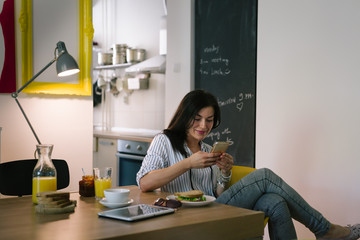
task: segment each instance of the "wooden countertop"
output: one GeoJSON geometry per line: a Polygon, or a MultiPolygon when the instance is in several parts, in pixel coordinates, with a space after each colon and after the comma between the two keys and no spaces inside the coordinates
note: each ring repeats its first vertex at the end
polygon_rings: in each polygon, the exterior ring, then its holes
{"type": "MultiPolygon", "coordinates": [[[[136,222],[128,222],[98,217],[97,213],[106,209],[94,198],[85,198],[76,193],[71,193],[70,200],[77,200],[77,205],[74,213],[46,215],[36,213],[31,196],[0,199],[0,235],[2,240],[11,239],[74,239],[78,240],[85,239],[137,239],[156,240],[169,239],[173,240],[196,239],[253,239],[261,238],[265,229],[263,223],[264,213],[215,203],[202,207],[181,207],[175,213],[136,222]]],[[[137,186],[125,186],[131,190],[130,197],[134,200],[134,204],[143,203],[152,204],[159,197],[165,197],[169,194],[159,191],[142,193],[137,186]]]]}

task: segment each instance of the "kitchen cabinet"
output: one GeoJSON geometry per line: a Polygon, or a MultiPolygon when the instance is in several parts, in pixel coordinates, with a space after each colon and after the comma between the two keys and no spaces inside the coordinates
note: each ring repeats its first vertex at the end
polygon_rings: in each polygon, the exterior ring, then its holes
{"type": "Polygon", "coordinates": [[[117,152],[117,140],[113,138],[94,137],[93,161],[93,167],[101,168],[104,167],[112,167],[112,187],[117,187],[118,179],[118,173],[117,175],[118,170],[116,154],[117,152]]]}

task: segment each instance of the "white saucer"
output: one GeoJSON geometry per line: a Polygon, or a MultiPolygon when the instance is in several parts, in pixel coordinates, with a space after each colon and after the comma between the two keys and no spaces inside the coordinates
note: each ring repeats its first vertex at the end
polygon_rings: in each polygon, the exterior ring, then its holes
{"type": "Polygon", "coordinates": [[[103,198],[103,199],[99,201],[100,203],[106,207],[111,208],[118,208],[127,206],[131,204],[132,202],[133,204],[133,199],[129,199],[127,202],[119,203],[115,203],[109,202],[105,199],[107,198],[103,198]]]}

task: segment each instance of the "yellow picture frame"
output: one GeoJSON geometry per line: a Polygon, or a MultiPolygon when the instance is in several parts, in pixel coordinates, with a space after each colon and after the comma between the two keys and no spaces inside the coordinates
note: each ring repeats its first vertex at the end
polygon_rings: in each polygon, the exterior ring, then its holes
{"type": "MultiPolygon", "coordinates": [[[[64,95],[82,95],[87,96],[91,95],[91,78],[90,73],[91,63],[92,41],[94,33],[94,30],[92,22],[92,0],[79,0],[79,60],[78,64],[80,69],[78,84],[51,82],[33,82],[24,89],[23,92],[30,93],[38,93],[64,95]]],[[[33,77],[33,42],[32,27],[32,0],[21,0],[21,7],[19,20],[21,35],[21,42],[22,50],[21,48],[22,62],[22,84],[24,84],[33,77]]]]}

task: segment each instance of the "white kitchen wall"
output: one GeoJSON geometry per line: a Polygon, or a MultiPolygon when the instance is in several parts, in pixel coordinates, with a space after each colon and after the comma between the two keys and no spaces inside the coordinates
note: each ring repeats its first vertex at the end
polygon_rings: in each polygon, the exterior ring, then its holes
{"type": "MultiPolygon", "coordinates": [[[[303,1],[274,0],[270,1],[259,0],[258,27],[257,110],[256,163],[257,167],[269,167],[278,173],[303,195],[306,200],[326,216],[329,220],[343,225],[360,221],[360,193],[358,185],[360,178],[359,172],[360,168],[360,130],[358,126],[360,121],[360,77],[358,56],[360,55],[360,17],[357,13],[360,8],[360,2],[355,0],[325,0],[303,1]]],[[[298,235],[301,239],[314,237],[311,233],[302,226],[297,225],[298,235]]]]}
{"type": "Polygon", "coordinates": [[[168,0],[168,13],[167,24],[168,28],[167,33],[168,33],[167,56],[166,69],[167,67],[166,75],[165,98],[165,125],[167,126],[171,119],[177,107],[184,95],[194,88],[194,10],[194,0],[185,0],[181,1],[173,0],[168,0]]]}
{"type": "MultiPolygon", "coordinates": [[[[130,47],[137,48],[142,48],[146,50],[146,59],[160,54],[159,52],[160,19],[165,13],[162,0],[117,0],[115,1],[93,1],[94,41],[99,42],[103,51],[107,51],[111,48],[112,44],[126,44],[130,47]]],[[[116,96],[106,93],[104,106],[108,105],[109,112],[103,112],[103,108],[99,105],[94,108],[94,126],[101,126],[103,123],[103,117],[106,116],[108,120],[108,126],[113,129],[116,128],[131,128],[160,129],[164,128],[165,81],[165,74],[152,74],[150,80],[149,89],[145,90],[136,90],[128,96],[125,92],[121,92],[116,96]]],[[[116,70],[117,76],[124,77],[124,70],[116,70]]],[[[103,72],[111,77],[113,72],[108,70],[107,73],[103,72]]],[[[95,75],[99,72],[95,72],[95,75]]]]}

